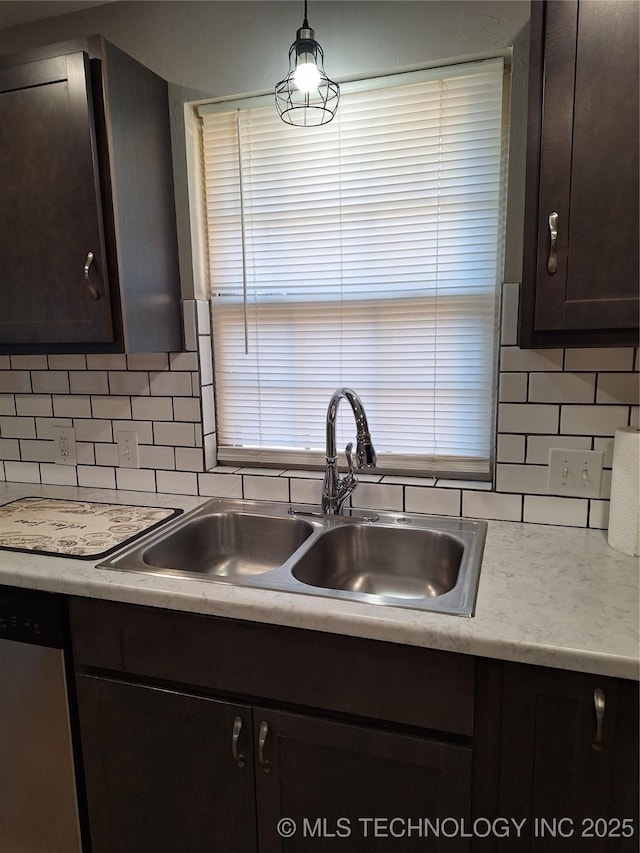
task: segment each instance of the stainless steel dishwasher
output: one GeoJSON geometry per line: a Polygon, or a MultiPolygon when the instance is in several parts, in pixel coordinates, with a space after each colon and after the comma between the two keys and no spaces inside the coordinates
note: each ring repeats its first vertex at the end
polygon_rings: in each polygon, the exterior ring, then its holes
{"type": "Polygon", "coordinates": [[[0,586],[0,851],[8,853],[79,853],[82,849],[75,779],[64,650],[65,624],[61,597],[0,586]]]}

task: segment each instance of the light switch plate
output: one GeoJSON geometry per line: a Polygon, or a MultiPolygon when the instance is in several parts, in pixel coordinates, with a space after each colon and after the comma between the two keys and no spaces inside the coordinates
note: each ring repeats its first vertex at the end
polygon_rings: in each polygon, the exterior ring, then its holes
{"type": "Polygon", "coordinates": [[[556,448],[550,448],[549,453],[548,478],[548,493],[556,495],[589,498],[599,498],[600,494],[604,452],[556,448]]]}
{"type": "Polygon", "coordinates": [[[118,465],[122,468],[140,468],[138,440],[137,432],[132,431],[119,431],[115,433],[118,450],[118,465]]]}

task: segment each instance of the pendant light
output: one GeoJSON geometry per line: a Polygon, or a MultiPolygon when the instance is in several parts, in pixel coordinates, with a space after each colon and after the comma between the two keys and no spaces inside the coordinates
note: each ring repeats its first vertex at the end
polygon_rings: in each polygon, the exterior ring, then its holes
{"type": "Polygon", "coordinates": [[[275,100],[278,113],[284,122],[296,126],[319,126],[332,120],[337,110],[339,99],[339,85],[328,78],[324,70],[322,49],[314,37],[314,31],[309,26],[307,18],[307,0],[304,1],[304,20],[301,28],[297,30],[296,39],[289,49],[289,74],[275,86],[275,100]]]}

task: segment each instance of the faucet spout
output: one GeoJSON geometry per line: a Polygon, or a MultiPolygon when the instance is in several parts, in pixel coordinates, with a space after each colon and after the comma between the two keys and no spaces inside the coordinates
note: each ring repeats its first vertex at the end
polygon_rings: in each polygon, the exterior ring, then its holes
{"type": "Polygon", "coordinates": [[[337,466],[336,435],[336,419],[340,401],[344,398],[349,402],[356,422],[356,442],[355,467],[360,470],[376,467],[376,454],[371,440],[366,413],[361,400],[355,392],[347,388],[342,388],[335,391],[329,402],[326,420],[326,466],[322,499],[322,511],[326,514],[340,514],[344,501],[355,489],[358,482],[354,472],[354,467],[351,453],[352,445],[347,446],[347,457],[350,472],[342,479],[339,478],[337,466]]]}

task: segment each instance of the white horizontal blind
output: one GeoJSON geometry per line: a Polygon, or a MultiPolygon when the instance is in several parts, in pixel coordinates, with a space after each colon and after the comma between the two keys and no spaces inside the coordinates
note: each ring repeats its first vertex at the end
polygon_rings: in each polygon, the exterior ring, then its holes
{"type": "MultiPolygon", "coordinates": [[[[319,461],[324,446],[326,406],[335,388],[351,386],[363,399],[381,469],[487,474],[492,432],[495,315],[501,244],[502,60],[440,70],[440,77],[367,90],[343,91],[335,121],[319,128],[293,128],[280,121],[272,104],[247,109],[203,111],[202,124],[210,272],[219,455],[220,460],[278,462],[289,466],[319,461]],[[245,353],[245,311],[249,352],[245,353]]],[[[341,446],[354,437],[353,418],[342,410],[341,446]]]]}

